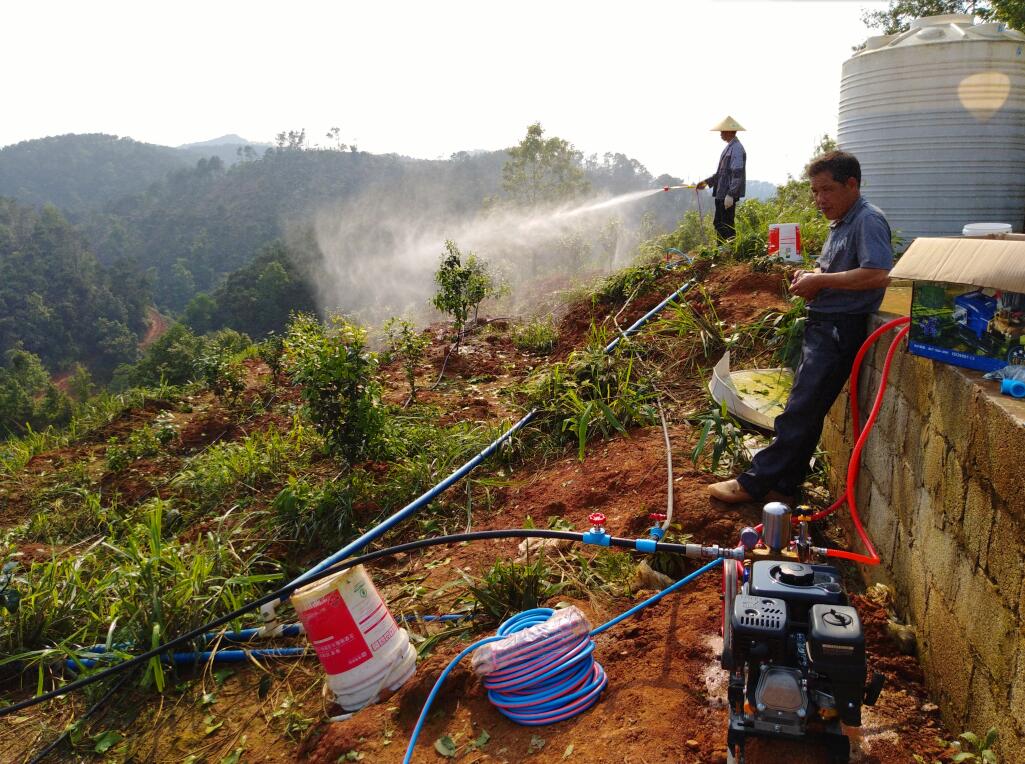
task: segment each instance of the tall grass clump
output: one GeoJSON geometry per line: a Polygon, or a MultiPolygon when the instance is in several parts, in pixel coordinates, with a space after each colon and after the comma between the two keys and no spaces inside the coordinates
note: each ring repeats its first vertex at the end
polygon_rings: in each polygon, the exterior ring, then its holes
{"type": "MultiPolygon", "coordinates": [[[[44,665],[94,644],[130,645],[140,650],[193,628],[263,593],[264,584],[281,578],[277,565],[263,555],[262,544],[244,528],[223,521],[190,543],[166,536],[164,521],[168,503],[154,499],[139,521],[127,522],[117,538],[98,541],[75,554],[16,568],[8,586],[17,596],[0,601],[0,665],[44,665]]],[[[153,663],[145,680],[162,689],[163,673],[159,663],[153,663]]]]}
{"type": "Polygon", "coordinates": [[[512,336],[513,343],[518,349],[540,355],[551,353],[554,349],[558,339],[558,332],[552,318],[549,314],[545,318],[539,317],[531,318],[528,322],[516,325],[513,329],[512,336]]]}
{"type": "Polygon", "coordinates": [[[701,215],[696,210],[689,210],[682,217],[676,229],[668,233],[648,239],[640,244],[639,249],[642,255],[661,259],[670,248],[687,253],[703,247],[710,247],[716,241],[714,229],[712,223],[713,216],[710,210],[701,215]]]}
{"type": "Polygon", "coordinates": [[[256,432],[236,442],[216,444],[189,460],[186,465],[172,480],[172,484],[197,503],[200,510],[216,506],[227,497],[243,491],[256,491],[269,483],[280,481],[298,465],[307,464],[311,451],[321,443],[313,432],[296,420],[290,430],[283,432],[274,427],[256,432]]]}
{"type": "Polygon", "coordinates": [[[541,410],[541,420],[557,431],[563,439],[576,441],[579,459],[583,459],[587,442],[596,436],[609,437],[614,431],[626,435],[628,427],[638,424],[647,424],[657,420],[653,387],[639,373],[631,344],[627,341],[619,343],[612,353],[603,352],[609,338],[603,329],[592,326],[585,349],[572,352],[566,361],[553,364],[535,373],[526,381],[525,388],[529,403],[541,410]]]}

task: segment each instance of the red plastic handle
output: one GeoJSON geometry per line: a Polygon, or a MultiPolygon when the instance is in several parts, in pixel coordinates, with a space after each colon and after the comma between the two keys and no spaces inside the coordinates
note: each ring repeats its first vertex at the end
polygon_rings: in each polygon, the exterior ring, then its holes
{"type": "Polygon", "coordinates": [[[649,513],[649,519],[655,521],[663,521],[667,519],[667,514],[663,513],[649,513]]]}
{"type": "Polygon", "coordinates": [[[588,515],[588,520],[592,525],[597,526],[603,526],[606,522],[606,517],[603,513],[595,512],[588,515]]]}

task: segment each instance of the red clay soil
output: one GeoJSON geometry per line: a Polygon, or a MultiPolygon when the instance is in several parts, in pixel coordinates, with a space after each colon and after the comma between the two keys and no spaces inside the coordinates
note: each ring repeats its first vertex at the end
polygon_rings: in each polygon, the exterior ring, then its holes
{"type": "MultiPolygon", "coordinates": [[[[460,749],[455,761],[557,764],[576,762],[656,764],[726,761],[725,675],[719,666],[720,580],[716,570],[597,638],[596,658],[609,674],[609,684],[600,701],[581,716],[547,727],[521,727],[496,712],[466,662],[454,670],[440,694],[412,759],[419,764],[446,761],[433,747],[436,739],[448,734],[460,749]],[[490,738],[478,751],[468,745],[486,730],[490,738]]],[[[118,727],[152,740],[152,754],[136,760],[171,762],[198,751],[219,762],[245,740],[242,764],[301,760],[324,764],[351,761],[399,763],[424,701],[441,670],[468,643],[448,638],[417,667],[416,676],[390,698],[340,722],[327,722],[319,694],[322,681],[313,660],[282,670],[271,662],[270,673],[292,677],[282,682],[299,699],[299,715],[317,720],[308,731],[286,733],[282,728],[288,717],[279,698],[258,696],[261,671],[242,667],[220,693],[214,711],[225,726],[211,733],[203,722],[208,709],[185,691],[179,701],[136,703],[143,714],[165,714],[162,723],[140,717],[136,727],[127,721],[118,727]]],[[[539,528],[555,515],[584,530],[589,512],[602,511],[614,536],[644,537],[649,513],[665,511],[667,487],[662,429],[653,426],[589,447],[584,463],[571,455],[547,465],[517,468],[509,485],[493,490],[493,508],[474,510],[473,530],[523,527],[529,516],[539,528]]],[[[855,735],[853,761],[868,764],[905,764],[915,754],[948,762],[950,755],[935,738],[954,736],[940,725],[914,659],[900,654],[886,636],[886,611],[866,598],[854,597],[866,627],[869,670],[885,673],[888,682],[876,707],[864,709],[864,726],[855,735]]],[[[504,418],[514,409],[499,391],[539,363],[500,334],[466,341],[467,351],[451,360],[445,376],[454,383],[421,393],[421,401],[437,405],[448,421],[504,418]]],[[[379,564],[370,571],[387,599],[398,601],[399,586],[414,576],[429,596],[408,606],[443,613],[460,592],[459,584],[430,597],[465,573],[479,575],[499,560],[518,556],[515,539],[433,549],[379,564]]],[[[686,423],[672,426],[675,532],[672,539],[733,545],[741,527],[759,522],[756,505],[726,506],[709,500],[705,487],[713,478],[687,459],[694,435],[686,423]]],[[[760,274],[743,267],[711,269],[703,279],[721,321],[741,324],[770,309],[784,309],[783,273],[760,274]]],[[[214,441],[242,436],[231,416],[205,398],[193,414],[181,417],[180,450],[189,453],[214,441]]],[[[829,762],[822,751],[807,743],[751,742],[748,751],[751,764],[829,762]]],[[[636,604],[647,592],[615,598],[568,592],[548,603],[573,602],[597,625],[636,604]]],[[[559,355],[581,345],[591,323],[606,320],[608,309],[587,304],[570,311],[562,322],[559,355]]],[[[625,328],[683,282],[683,274],[669,272],[651,292],[633,300],[618,321],[625,328]]],[[[155,411],[131,411],[92,441],[123,435],[155,411]]],[[[426,389],[439,371],[445,343],[436,341],[417,381],[426,389]]],[[[387,400],[403,400],[407,387],[400,366],[385,367],[387,400]]],[[[39,711],[55,715],[54,730],[70,722],[55,705],[39,711]]],[[[282,387],[276,394],[297,402],[297,391],[282,387]]],[[[254,363],[249,373],[254,387],[260,370],[254,363]]],[[[40,460],[35,466],[45,472],[53,463],[40,460]]],[[[270,423],[247,423],[248,432],[270,423]]]]}
{"type": "MultiPolygon", "coordinates": [[[[724,674],[718,666],[720,607],[718,573],[712,573],[597,638],[596,658],[609,674],[609,684],[599,704],[580,716],[551,726],[530,728],[514,724],[494,710],[467,664],[457,667],[446,682],[412,759],[422,764],[443,761],[432,745],[441,736],[450,735],[460,749],[459,762],[724,762],[726,720],[724,674]],[[467,745],[486,729],[491,738],[481,751],[471,751],[467,745]]],[[[666,489],[664,451],[660,429],[650,428],[593,448],[584,464],[569,458],[527,474],[521,484],[506,489],[494,516],[474,524],[475,529],[521,527],[528,514],[540,526],[548,516],[561,516],[583,529],[589,511],[605,512],[611,534],[634,537],[650,524],[646,513],[664,508],[666,489]]],[[[871,669],[886,674],[888,683],[876,707],[864,709],[865,726],[855,732],[855,761],[877,764],[908,763],[912,752],[937,757],[945,750],[934,739],[943,732],[934,712],[920,711],[928,701],[915,659],[900,655],[886,638],[884,610],[861,597],[854,598],[866,623],[871,669]]],[[[320,724],[303,746],[303,761],[332,764],[351,751],[362,753],[366,762],[399,762],[425,698],[440,671],[465,644],[446,642],[417,669],[416,677],[387,701],[363,710],[347,721],[320,724]]],[[[757,506],[726,507],[708,499],[703,488],[710,478],[676,457],[675,514],[681,528],[702,543],[733,541],[740,526],[757,522],[757,506]]],[[[437,562],[421,585],[430,590],[451,579],[456,568],[479,574],[497,559],[516,557],[516,541],[499,541],[434,550],[413,561],[414,571],[433,560],[437,562]]],[[[754,764],[774,762],[829,762],[826,752],[811,744],[751,741],[747,759],[754,764]]],[[[635,603],[630,598],[604,604],[559,598],[581,606],[596,626],[635,603]]]]}

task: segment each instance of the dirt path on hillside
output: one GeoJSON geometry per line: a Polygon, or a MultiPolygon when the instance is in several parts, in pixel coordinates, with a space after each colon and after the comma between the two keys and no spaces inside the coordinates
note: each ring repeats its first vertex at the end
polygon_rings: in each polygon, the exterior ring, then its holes
{"type": "Polygon", "coordinates": [[[152,306],[147,307],[147,331],[145,335],[139,343],[139,349],[144,351],[164,334],[165,334],[172,324],[171,320],[164,316],[152,306]]]}

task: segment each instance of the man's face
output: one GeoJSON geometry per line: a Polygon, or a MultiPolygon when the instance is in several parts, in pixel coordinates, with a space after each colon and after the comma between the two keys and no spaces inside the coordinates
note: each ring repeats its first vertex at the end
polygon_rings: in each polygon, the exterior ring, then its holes
{"type": "Polygon", "coordinates": [[[720,136],[723,141],[728,142],[732,140],[736,135],[736,131],[720,131],[720,136]]]}
{"type": "Polygon", "coordinates": [[[841,219],[858,199],[860,194],[858,183],[853,177],[842,183],[835,180],[830,172],[822,172],[811,177],[811,190],[816,206],[823,215],[831,221],[841,219]]]}

